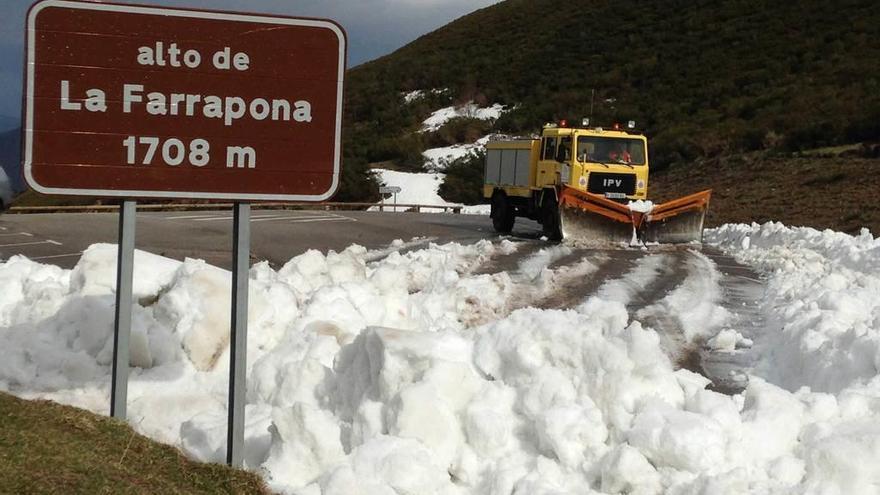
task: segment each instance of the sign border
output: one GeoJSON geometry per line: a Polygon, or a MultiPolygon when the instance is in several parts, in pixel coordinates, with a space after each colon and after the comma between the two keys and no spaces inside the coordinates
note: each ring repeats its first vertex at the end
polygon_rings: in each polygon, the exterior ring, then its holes
{"type": "Polygon", "coordinates": [[[40,0],[29,8],[27,20],[25,90],[25,124],[22,129],[24,133],[23,174],[28,185],[37,192],[44,194],[87,196],[178,199],[205,199],[247,201],[325,201],[337,193],[340,179],[344,76],[347,62],[346,55],[347,43],[345,31],[340,25],[331,20],[216,11],[108,3],[97,3],[72,0],[40,0]],[[38,183],[32,175],[33,147],[33,105],[35,54],[35,30],[36,16],[46,7],[61,7],[65,8],[167,16],[226,20],[230,21],[326,28],[334,32],[339,40],[339,63],[337,89],[337,105],[333,173],[332,183],[327,191],[318,195],[230,193],[224,192],[142,191],[138,190],[88,189],[45,187],[38,183]]]}

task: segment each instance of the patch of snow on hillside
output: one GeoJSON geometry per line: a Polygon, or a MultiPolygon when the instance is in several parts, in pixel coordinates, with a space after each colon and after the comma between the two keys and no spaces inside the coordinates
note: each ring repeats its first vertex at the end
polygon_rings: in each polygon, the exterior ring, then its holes
{"type": "Polygon", "coordinates": [[[445,147],[428,149],[423,152],[423,156],[425,159],[424,169],[431,171],[442,171],[450,164],[455,161],[470,156],[475,155],[485,149],[485,145],[493,138],[493,135],[485,136],[470,144],[457,144],[445,147]]]}
{"type": "MultiPolygon", "coordinates": [[[[706,240],[754,265],[768,279],[764,310],[776,325],[754,340],[763,362],[741,395],[729,396],[708,390],[706,378],[676,367],[662,351],[661,336],[628,312],[624,303],[595,296],[569,310],[507,309],[518,285],[509,272],[482,274],[478,268],[511,250],[503,243],[435,244],[375,260],[372,252],[355,245],[339,253],[308,251],[276,270],[261,262],[250,269],[246,466],[262,474],[274,491],[298,495],[407,494],[438,495],[589,493],[622,494],[875,493],[880,479],[880,241],[865,231],[858,236],[765,224],[724,226],[707,232],[706,240]]],[[[135,258],[136,301],[134,305],[128,421],[140,432],[178,447],[199,460],[220,462],[224,460],[230,273],[194,260],[179,262],[140,253],[135,258]]],[[[115,253],[111,245],[89,247],[73,272],[16,256],[0,264],[0,349],[0,388],[24,397],[51,399],[104,413],[108,412],[115,253]]],[[[688,290],[717,291],[717,281],[711,273],[688,290]]],[[[550,260],[565,253],[558,248],[540,255],[550,260]]],[[[688,309],[668,304],[670,312],[688,309]]]]}
{"type": "MultiPolygon", "coordinates": [[[[397,204],[411,204],[445,206],[454,204],[447,202],[440,197],[437,191],[445,176],[441,173],[416,173],[402,172],[383,169],[373,169],[379,176],[381,182],[386,186],[396,186],[401,188],[401,192],[396,195],[397,204]]],[[[394,201],[394,196],[385,201],[388,205],[394,201]]]]}
{"type": "MultiPolygon", "coordinates": [[[[490,205],[481,205],[465,206],[455,203],[451,203],[444,200],[438,195],[438,189],[445,176],[441,173],[416,173],[402,172],[383,169],[375,169],[383,183],[387,186],[399,186],[401,190],[396,199],[398,204],[411,204],[437,206],[462,206],[462,213],[469,214],[488,214],[490,205]]],[[[393,195],[384,201],[387,205],[392,205],[394,201],[393,195]]],[[[370,211],[377,211],[379,207],[372,207],[370,211]]],[[[395,211],[391,208],[385,208],[385,211],[395,211]]],[[[422,210],[427,213],[432,210],[422,210]]],[[[405,211],[402,207],[398,211],[405,211]]]]}
{"type": "Polygon", "coordinates": [[[425,160],[424,169],[431,171],[441,171],[446,169],[448,165],[455,161],[477,153],[483,149],[483,145],[476,143],[471,144],[458,144],[445,147],[435,148],[426,150],[422,153],[425,160]]]}
{"type": "Polygon", "coordinates": [[[473,101],[463,105],[446,107],[435,111],[430,117],[423,121],[423,126],[420,132],[432,132],[438,130],[451,119],[459,117],[465,117],[483,120],[496,120],[505,112],[505,106],[500,104],[494,104],[489,107],[478,107],[473,101]]]}
{"type": "Polygon", "coordinates": [[[404,103],[408,104],[425,97],[429,94],[437,95],[446,93],[450,90],[447,88],[442,89],[422,90],[416,90],[408,92],[402,93],[404,103]]]}

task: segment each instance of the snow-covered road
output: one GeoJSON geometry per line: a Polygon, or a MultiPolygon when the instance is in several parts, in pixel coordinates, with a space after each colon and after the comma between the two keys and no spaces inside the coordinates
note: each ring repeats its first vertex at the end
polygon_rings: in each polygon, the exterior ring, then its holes
{"type": "MultiPolygon", "coordinates": [[[[727,226],[707,232],[708,247],[599,250],[534,241],[496,240],[467,245],[404,243],[373,251],[355,246],[338,253],[306,252],[276,271],[264,262],[251,268],[246,462],[280,492],[303,495],[370,494],[493,494],[630,493],[634,494],[879,493],[880,481],[880,241],[866,232],[858,236],[765,224],[727,226]],[[696,372],[709,369],[717,385],[696,372]]],[[[178,446],[195,458],[222,462],[225,451],[225,405],[228,352],[229,273],[191,259],[182,263],[141,252],[136,255],[133,362],[129,399],[130,422],[143,433],[178,446]]],[[[0,388],[25,397],[43,397],[106,413],[108,406],[115,250],[110,245],[95,245],[71,272],[17,257],[0,264],[0,347],[0,388]]]]}

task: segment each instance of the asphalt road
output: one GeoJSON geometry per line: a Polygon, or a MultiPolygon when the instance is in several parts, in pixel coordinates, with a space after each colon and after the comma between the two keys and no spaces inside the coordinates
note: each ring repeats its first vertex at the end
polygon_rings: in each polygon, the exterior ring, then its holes
{"type": "MultiPolygon", "coordinates": [[[[258,210],[251,211],[251,262],[268,260],[273,267],[280,267],[291,258],[310,249],[339,251],[354,243],[370,248],[382,248],[397,239],[407,241],[418,237],[433,242],[455,242],[470,243],[486,238],[496,238],[488,216],[420,213],[258,210]]],[[[115,213],[57,213],[53,214],[0,214],[0,260],[20,253],[34,260],[69,268],[76,264],[82,251],[92,244],[101,242],[117,243],[119,215],[115,213]]],[[[231,264],[232,232],[232,212],[226,211],[160,212],[138,212],[136,229],[136,248],[180,260],[187,257],[202,259],[213,265],[229,268],[231,264]]],[[[514,234],[527,238],[539,237],[539,224],[519,218],[514,234]]]]}

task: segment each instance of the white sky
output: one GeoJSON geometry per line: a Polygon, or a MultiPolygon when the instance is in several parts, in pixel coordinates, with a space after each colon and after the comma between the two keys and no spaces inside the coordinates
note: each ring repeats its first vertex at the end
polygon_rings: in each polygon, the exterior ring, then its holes
{"type": "MultiPolygon", "coordinates": [[[[497,3],[498,0],[254,0],[133,0],[128,3],[161,5],[329,18],[339,22],[346,29],[349,40],[349,65],[353,66],[389,53],[420,36],[472,11],[497,3]]],[[[0,117],[19,118],[21,105],[22,57],[24,33],[24,19],[28,8],[33,2],[29,0],[0,0],[2,16],[0,23],[0,117]]]]}

